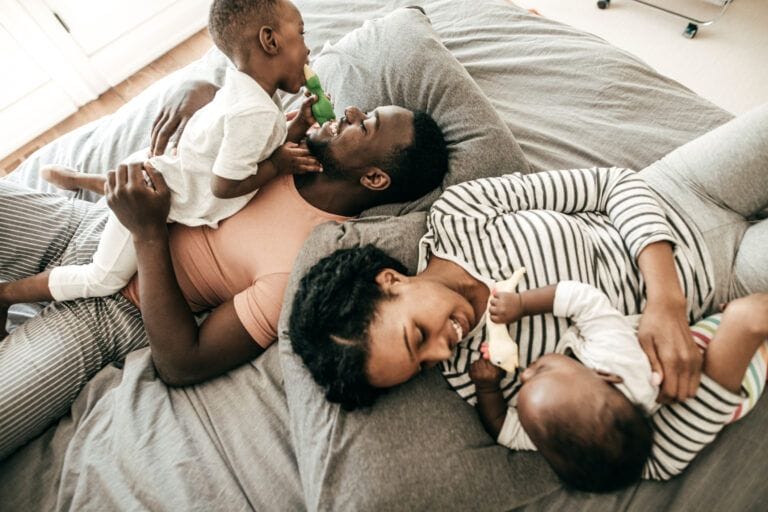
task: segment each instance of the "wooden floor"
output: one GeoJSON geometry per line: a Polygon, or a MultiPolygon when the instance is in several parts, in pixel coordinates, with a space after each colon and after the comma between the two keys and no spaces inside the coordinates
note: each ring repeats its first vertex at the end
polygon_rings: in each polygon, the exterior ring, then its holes
{"type": "Polygon", "coordinates": [[[0,161],[0,176],[10,173],[26,158],[39,148],[66,133],[85,124],[115,111],[157,80],[202,56],[213,45],[205,28],[193,36],[154,61],[127,79],[104,93],[95,100],[81,107],[77,112],[0,161]]]}

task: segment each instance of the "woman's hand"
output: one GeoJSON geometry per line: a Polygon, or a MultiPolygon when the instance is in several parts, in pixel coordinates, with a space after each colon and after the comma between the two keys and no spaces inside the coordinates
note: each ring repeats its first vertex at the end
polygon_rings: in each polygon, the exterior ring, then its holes
{"type": "Polygon", "coordinates": [[[661,403],[669,403],[673,401],[683,401],[695,395],[700,382],[702,367],[702,355],[690,333],[684,305],[656,304],[648,302],[640,322],[638,333],[639,342],[650,360],[652,370],[661,376],[661,388],[658,400],[661,403]]]}
{"type": "Polygon", "coordinates": [[[175,148],[190,118],[201,108],[212,100],[219,88],[213,84],[205,81],[185,81],[168,99],[154,121],[151,134],[150,151],[151,156],[163,154],[168,146],[175,148]]]}
{"type": "Polygon", "coordinates": [[[139,162],[127,164],[121,164],[116,171],[108,171],[105,186],[105,192],[107,203],[119,220],[133,235],[134,241],[151,240],[164,236],[167,232],[166,224],[170,206],[170,191],[161,174],[149,165],[139,162]]]}

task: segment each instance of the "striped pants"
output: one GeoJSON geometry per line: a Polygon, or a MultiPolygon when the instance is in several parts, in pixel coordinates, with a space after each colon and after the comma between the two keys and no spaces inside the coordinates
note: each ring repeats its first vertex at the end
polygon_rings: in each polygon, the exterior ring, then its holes
{"type": "MultiPolygon", "coordinates": [[[[40,313],[23,324],[0,342],[0,459],[4,458],[65,414],[81,389],[94,374],[110,363],[122,360],[128,352],[146,346],[148,342],[139,310],[120,294],[105,297],[50,303],[40,313]]],[[[0,179],[0,281],[16,280],[42,271],[52,266],[89,263],[107,218],[108,209],[104,206],[66,199],[59,196],[37,192],[0,179]]]]}

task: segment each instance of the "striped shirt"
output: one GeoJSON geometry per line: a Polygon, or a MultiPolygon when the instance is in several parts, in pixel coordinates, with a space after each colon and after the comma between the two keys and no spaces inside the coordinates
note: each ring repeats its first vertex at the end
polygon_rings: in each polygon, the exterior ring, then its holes
{"type": "MultiPolygon", "coordinates": [[[[687,311],[691,324],[711,309],[714,292],[709,259],[701,236],[633,171],[619,168],[586,169],[509,175],[475,180],[449,187],[433,205],[428,218],[428,230],[420,242],[419,272],[425,268],[431,254],[454,262],[487,285],[507,279],[522,265],[527,270],[518,287],[519,291],[546,286],[566,280],[588,283],[605,292],[613,306],[626,315],[641,314],[645,306],[645,286],[636,260],[645,246],[665,240],[673,245],[675,263],[682,288],[687,299],[687,311]]],[[[516,405],[520,371],[542,355],[554,352],[562,335],[569,327],[568,319],[547,314],[527,317],[510,326],[510,335],[519,342],[520,368],[513,374],[507,374],[501,382],[502,393],[511,406],[516,405]]],[[[470,363],[480,356],[480,345],[487,338],[483,321],[458,345],[452,359],[443,363],[443,373],[450,384],[467,402],[476,403],[475,390],[468,373],[470,363]]]]}

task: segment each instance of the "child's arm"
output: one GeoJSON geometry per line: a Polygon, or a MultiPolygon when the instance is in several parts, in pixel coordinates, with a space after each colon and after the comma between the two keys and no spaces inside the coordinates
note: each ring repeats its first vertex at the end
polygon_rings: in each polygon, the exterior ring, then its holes
{"type": "Polygon", "coordinates": [[[476,388],[477,404],[477,409],[485,430],[496,440],[500,434],[508,409],[499,386],[504,371],[492,364],[484,358],[480,358],[470,366],[469,375],[476,388]]]}
{"type": "Polygon", "coordinates": [[[317,101],[317,96],[311,95],[304,100],[296,116],[287,123],[287,135],[286,140],[290,142],[299,143],[306,137],[306,133],[316,122],[311,109],[312,105],[317,101]]]}
{"type": "Polygon", "coordinates": [[[258,189],[269,181],[280,175],[289,174],[302,174],[308,172],[320,172],[322,168],[317,160],[311,154],[305,145],[287,142],[281,146],[267,159],[258,164],[258,172],[241,180],[229,179],[214,174],[211,183],[212,194],[219,198],[233,198],[248,194],[258,189]]]}
{"type": "Polygon", "coordinates": [[[524,316],[534,315],[548,313],[552,313],[557,285],[552,285],[546,287],[531,289],[519,293],[499,292],[493,291],[489,307],[490,318],[493,322],[498,323],[509,324],[515,322],[524,316]]]}
{"type": "Polygon", "coordinates": [[[768,294],[754,294],[730,302],[723,313],[720,324],[704,355],[704,373],[728,390],[734,393],[739,393],[743,379],[752,358],[762,343],[768,339],[768,294]]]}

